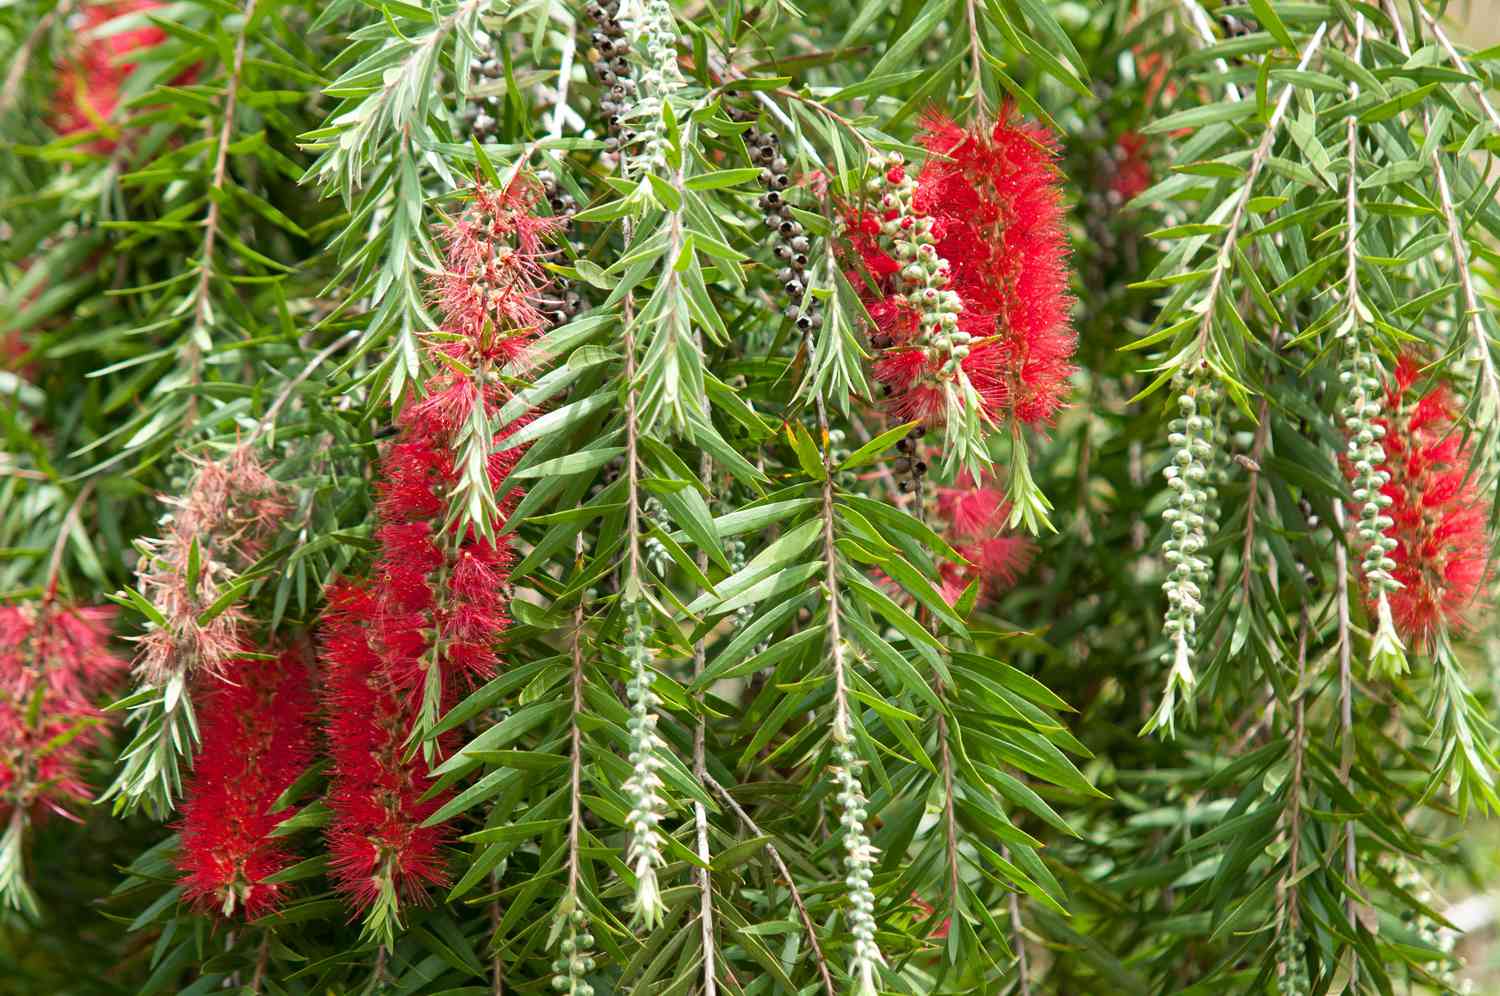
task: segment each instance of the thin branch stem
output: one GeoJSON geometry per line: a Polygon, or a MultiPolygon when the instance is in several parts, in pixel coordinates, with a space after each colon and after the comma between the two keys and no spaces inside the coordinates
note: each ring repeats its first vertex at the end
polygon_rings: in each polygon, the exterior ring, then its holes
{"type": "MultiPolygon", "coordinates": [[[[1011,890],[1008,901],[1012,938],[1012,945],[1016,959],[1016,967],[1019,996],[1030,996],[1031,990],[1030,985],[1029,966],[1025,943],[1018,890],[1011,890]]],[[[1009,861],[1009,849],[1002,846],[1002,857],[1009,861]]]]}
{"type": "MultiPolygon", "coordinates": [[[[1337,612],[1337,649],[1339,665],[1339,726],[1341,747],[1340,780],[1346,791],[1351,790],[1351,773],[1354,755],[1353,718],[1352,643],[1349,594],[1347,550],[1343,538],[1346,534],[1345,516],[1342,501],[1334,501],[1333,506],[1334,525],[1337,532],[1334,542],[1337,612]]],[[[1345,902],[1346,916],[1351,931],[1357,928],[1357,904],[1352,895],[1358,889],[1358,878],[1355,822],[1351,818],[1344,825],[1344,872],[1351,895],[1345,902]]],[[[1351,949],[1350,964],[1351,988],[1358,982],[1358,960],[1351,949]]]]}
{"type": "MultiPolygon", "coordinates": [[[[1179,1],[1194,29],[1206,46],[1217,44],[1218,40],[1213,31],[1211,22],[1207,14],[1197,0],[1179,0],[1179,1]]],[[[1232,83],[1225,83],[1226,95],[1233,101],[1241,100],[1242,96],[1237,86],[1232,83]]],[[[1214,59],[1214,67],[1221,73],[1229,74],[1230,68],[1225,58],[1214,59]]]]}
{"type": "MultiPolygon", "coordinates": [[[[703,954],[703,996],[717,996],[717,961],[712,894],[707,812],[701,801],[693,800],[697,855],[705,867],[696,869],[700,898],[700,925],[703,954]]],[[[694,730],[693,753],[693,771],[701,784],[707,779],[706,750],[706,716],[701,710],[694,730]]],[[[694,642],[693,673],[695,687],[706,666],[706,635],[694,642]]],[[[712,478],[712,458],[705,452],[700,456],[699,479],[707,487],[712,478]]],[[[706,574],[708,567],[707,552],[700,548],[696,557],[699,570],[706,574]]],[[[698,337],[702,349],[701,331],[698,337]]]]}
{"type": "MultiPolygon", "coordinates": [[[[1477,75],[1453,45],[1437,18],[1423,4],[1415,4],[1416,9],[1455,67],[1459,72],[1472,76],[1477,75]]],[[[1500,115],[1489,100],[1483,87],[1471,79],[1466,84],[1484,111],[1491,124],[1500,132],[1500,115]]]]}
{"type": "Polygon", "coordinates": [[[270,934],[269,930],[262,930],[262,938],[258,950],[254,972],[249,986],[251,993],[257,996],[261,993],[269,959],[269,948],[270,934]]]}
{"type": "MultiPolygon", "coordinates": [[[[199,263],[199,278],[192,295],[194,309],[195,331],[207,329],[213,321],[213,312],[209,291],[213,275],[213,264],[218,236],[222,198],[226,178],[229,147],[237,105],[247,43],[255,11],[257,0],[246,0],[242,14],[243,20],[236,43],[230,75],[226,82],[223,109],[223,118],[218,135],[215,164],[212,176],[208,211],[204,221],[204,235],[199,263]]],[[[190,338],[186,351],[193,382],[197,383],[201,376],[201,347],[195,338],[190,338]]],[[[190,404],[190,411],[194,411],[197,403],[194,399],[190,404]]]]}
{"type": "MultiPolygon", "coordinates": [[[[574,611],[570,640],[572,671],[571,689],[572,693],[570,794],[571,803],[568,843],[566,896],[576,906],[578,891],[579,867],[579,839],[582,820],[581,807],[581,780],[582,746],[579,719],[583,712],[583,660],[582,645],[585,608],[585,596],[581,593],[574,611]]],[[[582,530],[575,536],[575,572],[581,572],[584,564],[584,544],[582,530]]]]}
{"type": "Polygon", "coordinates": [[[4,85],[0,92],[0,114],[8,113],[15,99],[31,57],[42,37],[55,21],[65,21],[71,13],[76,0],[62,0],[59,4],[40,18],[14,55],[11,66],[6,75],[4,85]]]}
{"type": "Polygon", "coordinates": [[[312,357],[303,368],[280,392],[243,445],[248,448],[253,446],[267,429],[274,424],[279,413],[296,390],[305,383],[316,369],[331,356],[360,337],[362,330],[352,329],[337,338],[312,357]]]}
{"type": "MultiPolygon", "coordinates": [[[[828,996],[837,996],[837,992],[819,942],[816,930],[790,871],[773,842],[768,838],[764,847],[778,873],[786,883],[791,898],[807,935],[813,957],[825,990],[828,996]]],[[[768,836],[724,787],[709,773],[702,776],[707,787],[720,797],[730,809],[745,825],[753,836],[768,836]]]]}
{"type": "MultiPolygon", "coordinates": [[[[1237,191],[1234,209],[1228,222],[1223,244],[1206,295],[1195,349],[1196,359],[1202,360],[1205,356],[1218,298],[1226,276],[1233,265],[1233,255],[1257,178],[1270,156],[1280,125],[1288,109],[1296,87],[1289,83],[1283,87],[1274,110],[1237,191]]],[[[1297,67],[1298,71],[1305,71],[1327,33],[1328,24],[1320,24],[1304,49],[1297,67]]]]}
{"type": "Polygon", "coordinates": [[[981,116],[987,111],[988,103],[984,92],[982,71],[983,61],[982,46],[976,13],[976,0],[966,0],[966,15],[969,38],[969,50],[971,61],[971,86],[973,90],[975,112],[981,116]]]}
{"type": "Polygon", "coordinates": [[[90,478],[80,489],[65,515],[50,554],[48,571],[44,588],[44,603],[49,603],[55,600],[60,574],[62,559],[68,537],[76,524],[81,507],[94,487],[96,479],[90,478]]]}

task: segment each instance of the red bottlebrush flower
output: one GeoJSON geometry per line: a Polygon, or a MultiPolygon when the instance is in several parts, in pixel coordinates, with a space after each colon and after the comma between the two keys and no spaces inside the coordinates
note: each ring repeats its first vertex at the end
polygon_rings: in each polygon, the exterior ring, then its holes
{"type": "Polygon", "coordinates": [[[1073,299],[1068,290],[1068,251],[1055,138],[1044,126],[1017,121],[1008,107],[987,134],[980,128],[963,129],[937,114],[926,118],[921,142],[932,155],[921,170],[916,206],[934,218],[938,254],[950,262],[951,286],[963,300],[965,311],[994,318],[986,333],[998,336],[1002,351],[1004,403],[1022,422],[1033,423],[1048,419],[1061,404],[1072,369],[1070,361],[1075,344],[1070,315],[1073,299]]]}
{"type": "MultiPolygon", "coordinates": [[[[979,394],[984,416],[994,420],[1008,413],[1028,424],[1046,421],[1056,413],[1066,392],[1076,338],[1071,326],[1067,240],[1055,138],[1043,127],[1018,121],[1008,107],[993,127],[964,129],[936,113],[926,118],[920,141],[930,154],[917,179],[912,210],[932,220],[937,256],[948,265],[948,288],[962,301],[957,328],[974,342],[960,366],[979,394]]],[[[851,247],[878,286],[863,295],[875,327],[871,339],[882,354],[875,364],[875,378],[885,387],[888,408],[896,417],[940,420],[945,416],[940,378],[942,359],[909,345],[919,323],[898,282],[900,264],[885,250],[880,226],[896,219],[853,210],[846,218],[851,247]]]]}
{"type": "Polygon", "coordinates": [[[95,151],[108,153],[118,144],[107,126],[120,101],[122,87],[136,65],[127,57],[134,51],[156,45],[165,39],[165,33],[152,24],[99,37],[95,33],[109,22],[128,15],[150,11],[163,6],[158,0],[118,0],[84,7],[80,34],[84,40],[79,49],[67,57],[61,68],[53,112],[53,127],[61,135],[99,130],[104,134],[91,145],[95,151]]]}
{"type": "MultiPolygon", "coordinates": [[[[913,891],[910,898],[912,905],[916,907],[921,915],[917,918],[921,921],[930,921],[935,915],[936,911],[934,906],[923,899],[917,892],[913,891]]],[[[932,939],[941,940],[946,939],[951,928],[951,918],[945,917],[935,926],[927,936],[932,939]]]]}
{"type": "Polygon", "coordinates": [[[186,898],[201,910],[251,920],[275,909],[282,899],[282,886],[265,879],[291,866],[296,857],[282,841],[270,835],[283,817],[272,807],[309,763],[313,753],[315,703],[308,664],[302,653],[289,649],[270,661],[247,658],[233,660],[223,676],[203,675],[199,713],[204,745],[187,786],[180,827],[181,843],[178,859],[186,898]]]}
{"type": "MultiPolygon", "coordinates": [[[[473,422],[492,420],[510,395],[493,375],[506,365],[525,365],[547,315],[545,245],[559,221],[534,214],[543,189],[535,179],[522,174],[503,190],[477,189],[473,203],[447,227],[443,269],[432,288],[444,316],[443,337],[428,344],[439,372],[397,418],[399,435],[385,454],[377,498],[379,551],[366,582],[334,588],[324,618],[333,771],[330,804],[335,814],[328,833],[336,882],[362,911],[381,901],[419,900],[445,877],[440,851],[446,832],[421,825],[445,799],[424,800],[427,768],[418,758],[408,758],[408,743],[461,687],[493,676],[499,661],[497,647],[508,625],[510,549],[487,540],[466,519],[450,514],[453,497],[476,485],[464,472],[476,458],[473,422]]],[[[496,493],[521,454],[500,440],[476,453],[501,520],[514,510],[518,492],[496,493]]],[[[450,736],[437,743],[439,752],[452,749],[450,736]]]]}
{"type": "Polygon", "coordinates": [[[950,605],[956,603],[972,582],[979,581],[978,604],[982,606],[1013,585],[1030,564],[1035,551],[1034,543],[1024,537],[1005,533],[1005,523],[1011,509],[1002,491],[990,485],[975,485],[969,475],[963,474],[952,488],[937,488],[936,495],[939,516],[947,523],[946,537],[957,552],[970,562],[970,567],[946,561],[940,565],[940,593],[950,605]]]}
{"type": "Polygon", "coordinates": [[[65,806],[88,801],[92,795],[77,770],[88,750],[99,743],[106,717],[91,704],[128,666],[107,648],[112,608],[63,608],[49,601],[0,607],[0,823],[8,822],[19,809],[24,819],[34,819],[48,812],[72,818],[65,806]]]}
{"type": "Polygon", "coordinates": [[[1466,444],[1457,425],[1457,406],[1449,390],[1441,383],[1420,394],[1416,390],[1422,364],[1410,354],[1400,357],[1386,397],[1386,415],[1377,420],[1387,430],[1381,442],[1387,457],[1379,469],[1390,475],[1381,492],[1392,500],[1386,512],[1395,523],[1386,533],[1398,542],[1390,555],[1397,565],[1392,573],[1402,588],[1387,595],[1396,627],[1405,640],[1425,649],[1444,628],[1465,629],[1471,610],[1486,598],[1488,582],[1487,506],[1476,479],[1466,479],[1472,461],[1471,446],[1466,444]]]}
{"type": "Polygon", "coordinates": [[[405,746],[415,712],[409,695],[391,677],[386,664],[367,634],[374,632],[382,606],[369,589],[341,584],[329,591],[322,656],[325,669],[329,744],[333,762],[329,799],[333,815],[328,834],[336,884],[362,911],[369,909],[384,891],[406,901],[423,901],[428,886],[442,884],[446,878],[440,849],[447,836],[444,828],[421,825],[447,798],[421,799],[427,787],[424,766],[405,760],[405,746]]]}
{"type": "Polygon", "coordinates": [[[1118,137],[1113,153],[1113,172],[1109,179],[1109,190],[1121,203],[1128,202],[1149,188],[1152,182],[1152,168],[1147,149],[1147,138],[1138,132],[1126,131],[1118,137]]]}

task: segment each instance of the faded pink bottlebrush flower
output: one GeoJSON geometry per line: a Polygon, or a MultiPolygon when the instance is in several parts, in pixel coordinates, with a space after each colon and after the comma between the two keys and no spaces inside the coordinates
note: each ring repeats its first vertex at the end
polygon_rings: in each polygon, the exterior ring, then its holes
{"type": "Polygon", "coordinates": [[[1477,480],[1468,474],[1473,460],[1472,447],[1458,426],[1458,405],[1446,385],[1438,384],[1421,393],[1417,387],[1423,365],[1414,355],[1400,356],[1385,398],[1385,414],[1375,420],[1386,429],[1381,442],[1387,460],[1378,468],[1390,476],[1380,491],[1392,501],[1385,512],[1395,523],[1386,533],[1398,542],[1390,557],[1397,564],[1391,573],[1403,587],[1387,595],[1396,629],[1409,644],[1427,650],[1440,630],[1466,630],[1476,610],[1486,603],[1489,574],[1488,504],[1477,480]]]}
{"type": "Polygon", "coordinates": [[[313,755],[316,707],[307,660],[299,650],[286,650],[272,660],[239,657],[230,662],[223,675],[204,674],[196,688],[203,745],[186,788],[179,829],[181,840],[178,858],[186,899],[200,910],[249,921],[274,910],[283,899],[283,886],[266,880],[297,860],[288,845],[271,834],[285,815],[272,809],[278,799],[309,764],[313,755]]]}
{"type": "Polygon", "coordinates": [[[73,819],[66,807],[89,801],[91,794],[78,769],[87,752],[100,743],[106,719],[93,703],[124,672],[127,663],[108,648],[109,628],[115,611],[108,607],[63,607],[49,600],[0,607],[0,825],[17,818],[30,820],[49,812],[73,819]]]}
{"type": "Polygon", "coordinates": [[[198,619],[221,593],[222,587],[255,562],[289,510],[283,488],[266,473],[249,447],[239,446],[222,459],[194,461],[194,473],[186,494],[161,498],[171,509],[160,537],[138,541],[143,553],[137,569],[138,590],[164,616],[166,626],[152,627],[137,639],[136,669],[144,681],[159,686],[175,675],[185,676],[203,672],[218,674],[243,647],[247,617],[241,608],[232,605],[204,624],[198,619]],[[198,566],[196,584],[190,571],[195,558],[198,566]]]}

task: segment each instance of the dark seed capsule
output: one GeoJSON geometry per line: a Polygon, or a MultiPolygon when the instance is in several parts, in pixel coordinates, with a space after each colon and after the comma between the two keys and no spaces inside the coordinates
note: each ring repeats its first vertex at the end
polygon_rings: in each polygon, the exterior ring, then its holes
{"type": "Polygon", "coordinates": [[[784,284],[791,282],[795,276],[793,270],[789,267],[784,267],[777,272],[778,279],[784,284]]]}
{"type": "Polygon", "coordinates": [[[813,322],[809,315],[804,314],[798,317],[796,321],[797,327],[803,331],[810,331],[813,327],[813,322]]]}
{"type": "Polygon", "coordinates": [[[794,304],[786,306],[783,310],[783,315],[789,319],[795,319],[799,314],[799,308],[794,304]]]}
{"type": "MultiPolygon", "coordinates": [[[[896,442],[896,449],[903,454],[911,452],[911,442],[906,438],[904,437],[896,442]]],[[[887,393],[889,393],[889,385],[886,385],[887,389],[887,393]]]]}
{"type": "Polygon", "coordinates": [[[785,220],[779,224],[778,229],[780,233],[783,237],[790,238],[796,234],[796,230],[800,227],[795,221],[785,220]]]}
{"type": "Polygon", "coordinates": [[[793,255],[793,265],[797,268],[804,268],[808,265],[809,259],[807,255],[799,253],[793,255]]]}
{"type": "Polygon", "coordinates": [[[590,39],[593,45],[597,48],[604,48],[612,43],[612,39],[603,33],[598,31],[591,32],[590,39]]]}
{"type": "Polygon", "coordinates": [[[823,318],[820,312],[814,311],[811,315],[812,326],[815,329],[821,328],[823,324],[823,318]]]}
{"type": "Polygon", "coordinates": [[[629,73],[630,66],[628,60],[622,56],[618,56],[613,59],[611,63],[611,69],[619,75],[625,75],[629,73]]]}
{"type": "Polygon", "coordinates": [[[893,340],[889,336],[883,335],[876,335],[871,337],[871,346],[877,349],[888,349],[892,344],[893,340]]]}
{"type": "Polygon", "coordinates": [[[789,186],[790,182],[789,176],[784,173],[779,173],[774,175],[772,183],[773,187],[777,189],[784,189],[789,186]]]}
{"type": "Polygon", "coordinates": [[[763,163],[770,164],[775,158],[775,151],[770,145],[761,145],[755,151],[755,156],[756,160],[763,163]]]}
{"type": "Polygon", "coordinates": [[[774,176],[769,169],[762,169],[758,176],[758,180],[762,186],[771,187],[774,182],[774,176]]]}
{"type": "Polygon", "coordinates": [[[898,486],[900,493],[909,493],[913,491],[915,487],[915,483],[911,478],[901,480],[898,486]]]}
{"type": "Polygon", "coordinates": [[[918,459],[913,466],[914,473],[918,476],[923,476],[927,472],[928,466],[926,462],[918,459]]]}
{"type": "Polygon", "coordinates": [[[799,235],[791,240],[791,247],[795,253],[807,253],[810,248],[810,241],[804,236],[799,235]]]}
{"type": "Polygon", "coordinates": [[[598,2],[589,2],[584,9],[589,18],[596,21],[601,19],[604,15],[604,9],[598,2]]]}
{"type": "Polygon", "coordinates": [[[800,298],[806,289],[803,283],[797,280],[789,280],[784,285],[784,290],[790,296],[800,298]]]}
{"type": "Polygon", "coordinates": [[[925,427],[919,425],[912,428],[907,434],[908,438],[915,440],[920,439],[924,436],[926,431],[925,427]]]}
{"type": "Polygon", "coordinates": [[[775,190],[771,190],[763,197],[767,202],[774,207],[780,207],[784,205],[784,199],[781,193],[775,190]]]}
{"type": "Polygon", "coordinates": [[[898,474],[907,474],[911,469],[912,463],[910,459],[905,457],[897,458],[893,463],[893,470],[898,474]]]}
{"type": "Polygon", "coordinates": [[[790,258],[791,254],[789,248],[784,245],[778,244],[773,250],[774,255],[779,259],[784,261],[790,258]]]}
{"type": "Polygon", "coordinates": [[[611,70],[608,62],[602,60],[594,62],[593,68],[596,75],[602,78],[611,75],[611,70]]]}
{"type": "Polygon", "coordinates": [[[783,157],[777,156],[770,164],[773,171],[780,172],[786,172],[788,168],[787,160],[783,157]]]}

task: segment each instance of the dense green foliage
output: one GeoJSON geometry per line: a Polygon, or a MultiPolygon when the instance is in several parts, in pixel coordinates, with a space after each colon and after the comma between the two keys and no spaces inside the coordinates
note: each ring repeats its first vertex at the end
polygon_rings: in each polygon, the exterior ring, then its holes
{"type": "Polygon", "coordinates": [[[1463,859],[1462,828],[1500,806],[1485,588],[1414,625],[1400,598],[1375,472],[1401,428],[1386,393],[1403,354],[1452,400],[1444,438],[1470,471],[1461,490],[1492,519],[1500,393],[1493,341],[1500,119],[1489,96],[1500,55],[1462,50],[1439,4],[1052,0],[636,3],[629,141],[608,140],[585,6],[554,1],[180,0],[95,31],[157,25],[162,34],[134,52],[110,139],[54,133],[78,42],[74,0],[0,6],[0,220],[0,600],[117,601],[121,642],[161,624],[138,585],[139,560],[200,463],[249,446],[290,502],[271,542],[197,609],[242,611],[257,647],[318,637],[326,587],[371,565],[383,441],[439,370],[429,276],[444,267],[443,234],[473,191],[544,173],[575,205],[547,267],[583,304],[544,333],[531,362],[492,372],[510,400],[466,431],[451,518],[514,544],[512,619],[497,675],[446,709],[426,696],[417,738],[446,801],[448,884],[429,899],[354,909],[328,876],[324,761],[285,794],[286,902],[253,923],[227,922],[180,901],[171,763],[191,764],[187,714],[148,680],[84,775],[101,796],[80,824],[40,818],[0,858],[0,992],[242,992],[603,993],[1375,993],[1460,991],[1437,890],[1463,859]],[[908,428],[880,408],[864,289],[840,220],[897,152],[919,162],[918,118],[931,107],[965,123],[1014,112],[1056,132],[1072,242],[1077,364],[1068,405],[1045,425],[957,417],[929,433],[933,478],[911,497],[890,470],[908,428]],[[1030,568],[997,598],[942,597],[940,574],[958,558],[929,500],[966,465],[985,466],[1035,547],[1030,568]],[[791,215],[811,245],[802,293],[788,296],[764,221],[751,121],[789,158],[791,215]],[[484,462],[503,443],[528,446],[506,485],[525,489],[517,509],[502,508],[484,462]],[[32,883],[34,910],[3,888],[9,874],[32,883]]]}

